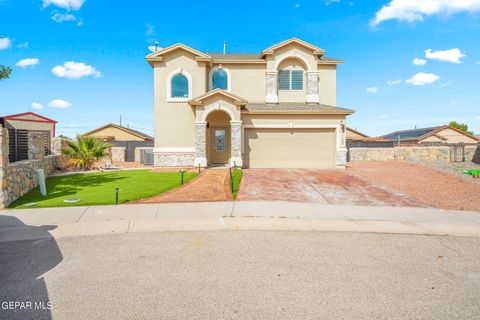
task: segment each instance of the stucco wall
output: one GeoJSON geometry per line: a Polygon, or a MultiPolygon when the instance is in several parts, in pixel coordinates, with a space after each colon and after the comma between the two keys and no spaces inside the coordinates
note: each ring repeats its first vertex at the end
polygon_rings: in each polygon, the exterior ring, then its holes
{"type": "Polygon", "coordinates": [[[111,153],[112,161],[125,161],[125,147],[112,147],[111,149],[111,153]]]}
{"type": "Polygon", "coordinates": [[[99,138],[106,138],[113,137],[115,141],[116,140],[121,141],[142,141],[146,140],[142,138],[132,134],[120,129],[113,127],[108,127],[101,129],[88,135],[91,136],[99,138]]]}

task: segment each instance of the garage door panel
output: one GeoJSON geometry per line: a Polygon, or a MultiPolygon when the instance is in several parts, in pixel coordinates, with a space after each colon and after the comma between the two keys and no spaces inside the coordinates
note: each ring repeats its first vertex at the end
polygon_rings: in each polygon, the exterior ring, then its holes
{"type": "Polygon", "coordinates": [[[334,129],[259,129],[253,128],[245,130],[245,159],[247,166],[254,168],[308,168],[331,167],[335,166],[335,145],[336,137],[334,129]]]}

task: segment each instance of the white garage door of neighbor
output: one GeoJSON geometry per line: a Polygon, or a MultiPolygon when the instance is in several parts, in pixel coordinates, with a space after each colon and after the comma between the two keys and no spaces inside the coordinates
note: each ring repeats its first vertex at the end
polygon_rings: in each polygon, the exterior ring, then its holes
{"type": "Polygon", "coordinates": [[[250,128],[245,130],[245,157],[246,165],[251,168],[314,168],[335,167],[335,162],[336,138],[335,129],[268,129],[250,128]]]}

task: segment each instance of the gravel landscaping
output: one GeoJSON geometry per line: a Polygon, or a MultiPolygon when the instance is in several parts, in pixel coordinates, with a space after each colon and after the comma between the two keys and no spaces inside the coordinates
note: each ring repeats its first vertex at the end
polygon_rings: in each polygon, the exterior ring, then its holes
{"type": "Polygon", "coordinates": [[[417,163],[430,168],[437,170],[455,175],[463,178],[472,183],[479,184],[480,186],[480,179],[471,177],[471,175],[463,174],[464,171],[469,170],[480,170],[480,165],[472,162],[453,162],[431,161],[418,161],[417,163]]]}
{"type": "Polygon", "coordinates": [[[463,177],[446,172],[447,168],[441,171],[437,169],[433,169],[420,164],[409,162],[396,161],[366,162],[349,162],[347,172],[366,180],[392,188],[409,195],[433,207],[438,208],[457,210],[480,211],[480,185],[470,182],[463,177]]]}

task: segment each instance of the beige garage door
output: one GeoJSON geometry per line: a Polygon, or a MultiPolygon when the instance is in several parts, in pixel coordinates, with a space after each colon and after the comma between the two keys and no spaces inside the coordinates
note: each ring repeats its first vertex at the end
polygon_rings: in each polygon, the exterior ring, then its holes
{"type": "Polygon", "coordinates": [[[334,167],[335,163],[336,135],[334,129],[245,129],[245,161],[247,166],[253,168],[311,168],[334,167]]]}

